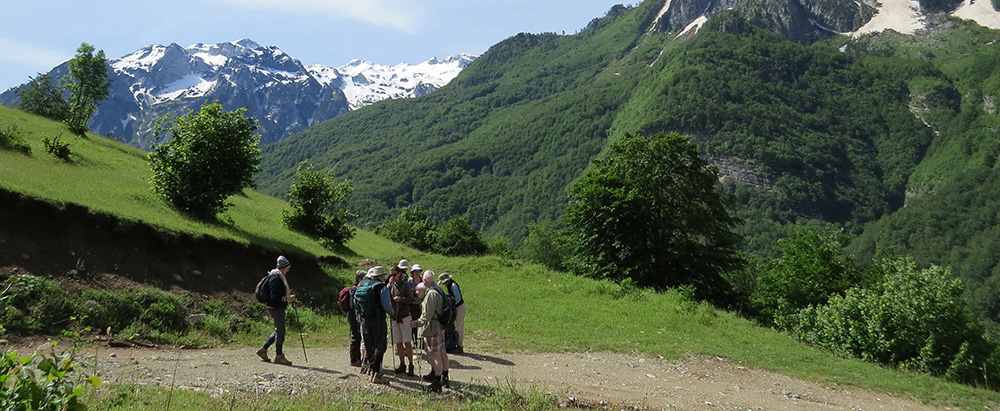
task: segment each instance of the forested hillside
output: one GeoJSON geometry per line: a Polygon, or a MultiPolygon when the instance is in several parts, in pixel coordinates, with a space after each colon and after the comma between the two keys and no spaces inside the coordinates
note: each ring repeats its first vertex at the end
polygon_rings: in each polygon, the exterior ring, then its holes
{"type": "Polygon", "coordinates": [[[839,223],[854,239],[849,250],[864,260],[878,253],[911,255],[921,264],[947,264],[966,283],[976,313],[996,321],[1000,302],[996,223],[1000,216],[997,158],[1000,153],[996,96],[1000,93],[998,32],[956,19],[937,16],[927,31],[910,37],[889,31],[853,39],[842,36],[805,46],[753,25],[736,10],[717,13],[698,32],[656,32],[654,22],[663,3],[647,2],[632,8],[618,6],[576,35],[520,34],[496,45],[437,93],[414,100],[385,102],[335,118],[264,149],[263,171],[257,178],[264,192],[285,195],[297,163],[305,158],[356,184],[350,207],[363,223],[379,223],[407,205],[419,205],[438,223],[463,213],[485,236],[503,236],[519,243],[531,222],[560,219],[567,203],[566,188],[614,139],[627,133],[677,132],[689,135],[723,174],[722,190],[734,197],[733,212],[743,218],[744,249],[763,255],[776,255],[775,239],[783,236],[787,224],[815,220],[839,223]]]}

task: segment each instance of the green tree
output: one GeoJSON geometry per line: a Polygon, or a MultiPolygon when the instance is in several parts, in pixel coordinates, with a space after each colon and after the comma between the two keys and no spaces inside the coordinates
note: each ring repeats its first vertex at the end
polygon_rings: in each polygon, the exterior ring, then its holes
{"type": "Polygon", "coordinates": [[[376,229],[377,233],[393,241],[411,246],[420,250],[429,251],[433,249],[435,236],[438,228],[429,218],[425,211],[417,206],[409,206],[402,209],[397,216],[385,222],[376,229]]]}
{"type": "Polygon", "coordinates": [[[853,263],[853,257],[845,253],[844,248],[849,239],[840,227],[832,224],[825,223],[819,226],[807,226],[801,225],[789,226],[788,237],[778,242],[782,255],[765,266],[759,275],[756,289],[751,297],[752,305],[768,320],[780,320],[781,315],[792,314],[810,305],[824,304],[834,294],[842,294],[860,279],[860,273],[853,263]]]}
{"type": "Polygon", "coordinates": [[[107,72],[106,61],[103,50],[98,51],[94,55],[94,47],[86,43],[82,43],[73,59],[68,62],[69,72],[63,79],[64,86],[69,90],[69,115],[66,121],[71,132],[81,136],[85,134],[88,129],[87,124],[91,116],[98,106],[98,102],[107,99],[110,82],[107,72]]]}
{"type": "Polygon", "coordinates": [[[13,89],[19,100],[18,106],[21,110],[58,121],[65,121],[69,116],[69,106],[63,97],[63,90],[55,84],[49,74],[41,73],[30,80],[26,87],[13,89]]]}
{"type": "Polygon", "coordinates": [[[591,169],[570,188],[571,200],[566,213],[575,245],[572,269],[595,277],[619,280],[630,278],[641,286],[663,287],[690,284],[695,287],[700,298],[722,298],[729,290],[728,283],[719,276],[724,271],[739,266],[734,247],[738,237],[732,231],[739,221],[730,216],[725,208],[723,197],[714,190],[719,176],[717,170],[700,157],[698,148],[689,142],[689,138],[675,133],[658,133],[649,137],[627,134],[611,145],[607,160],[593,160],[591,169]]]}
{"type": "Polygon", "coordinates": [[[330,169],[314,170],[306,160],[299,164],[295,177],[296,182],[291,186],[289,204],[292,209],[283,211],[283,221],[286,226],[320,240],[328,248],[340,247],[354,236],[354,229],[347,224],[347,220],[354,216],[342,206],[352,194],[352,184],[351,180],[335,183],[330,169]]]}
{"type": "Polygon", "coordinates": [[[438,229],[435,235],[434,251],[446,255],[481,255],[487,253],[487,246],[477,231],[468,223],[468,216],[456,216],[452,218],[438,229]]]}
{"type": "Polygon", "coordinates": [[[260,160],[259,137],[253,133],[258,129],[257,121],[253,118],[244,117],[245,107],[226,113],[218,102],[201,106],[200,112],[190,111],[184,116],[164,124],[165,116],[157,126],[156,135],[158,140],[166,133],[172,138],[166,143],[156,146],[149,155],[153,173],[152,182],[153,190],[162,196],[178,210],[199,219],[210,219],[229,206],[224,202],[229,196],[239,193],[245,188],[255,186],[252,177],[259,169],[260,160]]]}

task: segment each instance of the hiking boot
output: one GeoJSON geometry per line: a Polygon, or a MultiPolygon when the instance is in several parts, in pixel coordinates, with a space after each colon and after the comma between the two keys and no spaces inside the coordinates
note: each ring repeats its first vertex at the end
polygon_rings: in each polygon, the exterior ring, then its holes
{"type": "Polygon", "coordinates": [[[422,380],[425,381],[432,382],[436,379],[434,373],[433,368],[428,374],[421,377],[422,380]]]}
{"type": "Polygon", "coordinates": [[[361,361],[355,361],[357,362],[353,362],[349,365],[352,367],[361,367],[362,364],[361,361]]]}
{"type": "Polygon", "coordinates": [[[450,388],[450,381],[448,373],[448,371],[444,371],[442,374],[441,379],[441,384],[445,387],[450,388]]]}
{"type": "Polygon", "coordinates": [[[292,362],[286,359],[286,357],[282,354],[277,354],[273,361],[275,364],[286,365],[292,365],[292,362]]]}
{"type": "Polygon", "coordinates": [[[427,386],[428,391],[433,392],[439,393],[442,391],[442,387],[441,382],[439,378],[435,379],[432,379],[431,383],[427,386]]]}
{"type": "Polygon", "coordinates": [[[388,385],[389,383],[388,379],[385,377],[380,373],[373,373],[370,382],[376,384],[388,385]]]}
{"type": "Polygon", "coordinates": [[[455,354],[464,354],[464,349],[462,346],[458,346],[453,350],[455,354]]]}
{"type": "Polygon", "coordinates": [[[268,350],[261,348],[256,351],[256,355],[257,355],[261,358],[263,362],[268,362],[272,361],[268,358],[267,351],[268,350]]]}
{"type": "Polygon", "coordinates": [[[406,368],[405,364],[401,363],[394,371],[395,374],[402,374],[406,372],[406,368]]]}
{"type": "Polygon", "coordinates": [[[412,363],[410,363],[408,367],[407,376],[413,377],[415,376],[414,371],[414,367],[412,363]]]}

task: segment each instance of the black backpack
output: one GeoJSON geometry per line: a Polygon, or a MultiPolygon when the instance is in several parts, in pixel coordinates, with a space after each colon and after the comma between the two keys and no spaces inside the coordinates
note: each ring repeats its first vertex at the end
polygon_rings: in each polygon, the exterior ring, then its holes
{"type": "Polygon", "coordinates": [[[255,289],[255,296],[258,302],[266,304],[270,301],[270,288],[268,284],[268,280],[271,275],[269,272],[268,275],[264,276],[258,283],[255,289]]]}
{"type": "Polygon", "coordinates": [[[457,307],[455,298],[449,294],[442,292],[442,307],[440,315],[438,315],[438,322],[446,329],[454,328],[454,323],[457,317],[457,307]]]}

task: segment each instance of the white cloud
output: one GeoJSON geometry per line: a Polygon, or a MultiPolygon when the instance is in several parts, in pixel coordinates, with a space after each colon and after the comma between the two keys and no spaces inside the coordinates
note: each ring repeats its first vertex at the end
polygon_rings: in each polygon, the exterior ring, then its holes
{"type": "Polygon", "coordinates": [[[313,14],[320,13],[331,19],[345,19],[359,21],[378,26],[388,27],[411,33],[415,31],[417,24],[426,14],[425,7],[412,0],[218,0],[234,7],[261,9],[266,10],[302,14],[313,14]]]}
{"type": "Polygon", "coordinates": [[[12,39],[0,37],[0,61],[22,64],[47,71],[73,57],[73,51],[67,52],[46,49],[12,39]]]}

